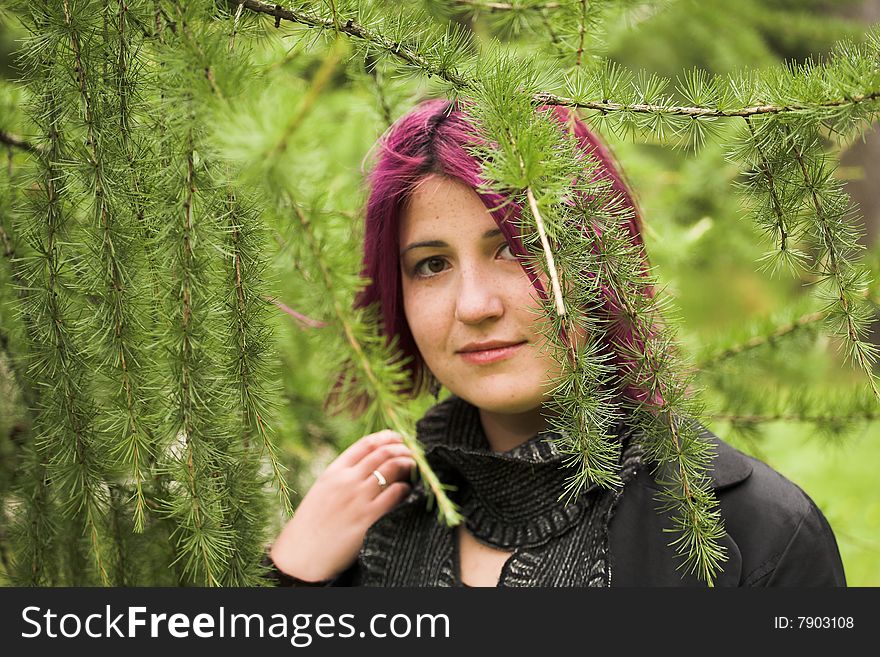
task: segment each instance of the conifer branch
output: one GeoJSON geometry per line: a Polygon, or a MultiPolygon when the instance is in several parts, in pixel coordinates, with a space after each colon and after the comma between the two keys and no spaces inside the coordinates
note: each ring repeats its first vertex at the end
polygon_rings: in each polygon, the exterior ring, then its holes
{"type": "MultiPolygon", "coordinates": [[[[29,413],[33,413],[38,403],[38,395],[25,370],[22,366],[22,358],[16,358],[13,354],[8,352],[8,344],[7,337],[4,333],[0,346],[8,353],[8,361],[12,369],[16,384],[22,395],[29,413]]],[[[12,282],[16,289],[21,304],[27,304],[27,282],[21,272],[20,264],[17,259],[13,243],[1,220],[0,223],[0,242],[3,246],[3,255],[9,262],[10,275],[12,282]]],[[[36,330],[31,319],[27,316],[21,316],[27,336],[36,336],[36,330]]]]}
{"type": "Polygon", "coordinates": [[[771,200],[773,212],[776,218],[776,229],[779,240],[779,252],[784,253],[788,251],[788,232],[786,226],[786,220],[773,172],[767,157],[758,139],[751,121],[750,117],[744,117],[745,122],[751,135],[760,159],[759,168],[766,181],[771,200]]]}
{"type": "Polygon", "coordinates": [[[836,423],[871,422],[880,420],[880,411],[866,411],[853,414],[843,415],[782,412],[765,414],[747,414],[725,413],[709,414],[708,417],[713,420],[744,424],[762,424],[775,422],[814,423],[836,423]]]}
{"type": "Polygon", "coordinates": [[[654,300],[645,302],[637,301],[636,288],[622,277],[613,253],[609,253],[604,245],[621,230],[618,226],[605,224],[597,234],[599,276],[614,292],[623,317],[629,322],[636,337],[636,344],[643,345],[641,354],[634,354],[640,361],[633,383],[646,389],[648,397],[634,406],[634,415],[644,417],[644,433],[650,444],[652,459],[660,466],[673,465],[663,494],[669,508],[677,511],[676,528],[679,537],[672,542],[687,568],[713,587],[714,578],[726,556],[726,552],[719,542],[724,530],[715,497],[707,486],[705,443],[691,428],[698,415],[693,411],[686,413],[683,405],[687,397],[687,380],[675,368],[672,339],[648,320],[657,312],[654,300]]]}
{"type": "Polygon", "coordinates": [[[216,569],[209,538],[205,532],[208,527],[207,509],[203,509],[199,487],[202,482],[196,473],[195,442],[202,437],[196,427],[195,408],[200,403],[194,385],[195,376],[191,369],[198,349],[193,340],[193,282],[191,273],[197,265],[192,243],[194,235],[193,208],[196,191],[193,136],[191,131],[187,139],[185,184],[184,188],[182,246],[180,254],[182,279],[180,287],[181,305],[180,325],[182,337],[180,346],[181,426],[185,452],[186,489],[192,504],[192,518],[194,533],[194,542],[188,547],[191,554],[201,562],[208,586],[219,586],[222,579],[216,569]]]}
{"type": "Polygon", "coordinates": [[[587,0],[579,0],[581,8],[578,24],[578,45],[576,53],[576,59],[575,66],[581,67],[584,50],[584,45],[587,23],[588,4],[587,0]]]}
{"type": "Polygon", "coordinates": [[[233,339],[235,347],[235,367],[234,375],[239,384],[239,403],[242,415],[241,420],[246,446],[251,432],[255,431],[268,458],[284,511],[291,515],[290,494],[277,450],[269,435],[269,428],[264,417],[262,396],[264,391],[260,387],[257,373],[265,364],[264,354],[266,349],[261,346],[263,324],[262,320],[263,311],[261,299],[255,289],[262,282],[255,270],[254,263],[261,264],[260,247],[253,242],[253,228],[241,220],[239,200],[230,191],[227,196],[228,230],[229,235],[233,285],[235,300],[233,306],[233,339]]]}
{"type": "Polygon", "coordinates": [[[115,579],[115,584],[122,587],[131,586],[132,569],[128,561],[125,529],[122,524],[123,509],[119,499],[119,488],[115,485],[110,487],[110,502],[109,506],[111,530],[115,540],[116,550],[116,558],[114,563],[115,579]]]}
{"type": "Polygon", "coordinates": [[[778,327],[768,334],[756,336],[740,344],[735,345],[708,357],[697,365],[697,369],[708,369],[721,362],[738,356],[749,351],[775,342],[781,338],[787,337],[804,328],[822,321],[827,317],[827,312],[819,311],[806,314],[791,322],[778,327]]]}
{"type": "Polygon", "coordinates": [[[553,254],[547,236],[542,217],[533,193],[531,187],[526,187],[526,193],[530,209],[535,220],[541,243],[542,249],[546,260],[556,307],[556,311],[559,317],[564,317],[566,313],[565,305],[553,254]]]}
{"type": "Polygon", "coordinates": [[[393,122],[393,118],[392,111],[383,88],[383,82],[378,65],[378,62],[368,53],[364,63],[365,70],[373,82],[373,86],[376,92],[385,125],[390,126],[393,122]]]}
{"type": "MultiPolygon", "coordinates": [[[[394,405],[384,398],[384,395],[376,394],[376,402],[379,406],[379,413],[389,428],[403,436],[404,442],[410,449],[423,479],[437,503],[439,513],[447,525],[454,526],[460,523],[462,519],[456,507],[446,494],[443,485],[426,460],[423,448],[413,435],[394,405]]],[[[370,390],[378,392],[383,390],[385,386],[375,371],[363,346],[356,336],[354,328],[340,302],[335,295],[331,295],[333,312],[353,356],[353,360],[363,376],[370,390]]],[[[298,204],[288,197],[288,201],[298,221],[302,236],[307,243],[317,265],[322,282],[328,291],[333,290],[334,286],[332,275],[324,263],[320,245],[317,240],[310,221],[298,204]]]]}
{"type": "Polygon", "coordinates": [[[393,55],[414,67],[424,71],[429,75],[435,75],[460,88],[468,88],[472,83],[465,78],[451,71],[442,71],[434,66],[431,62],[413,48],[403,43],[390,40],[349,19],[342,24],[297,10],[284,9],[279,5],[271,5],[255,0],[244,0],[244,6],[252,11],[272,16],[278,19],[296,23],[309,27],[336,31],[371,44],[381,50],[393,55]]]}
{"type": "Polygon", "coordinates": [[[605,113],[620,112],[642,114],[661,114],[671,116],[682,116],[696,118],[716,118],[749,117],[768,114],[773,115],[814,111],[818,109],[830,109],[873,102],[880,99],[880,89],[844,98],[831,99],[813,104],[804,104],[794,103],[787,105],[766,104],[741,107],[727,110],[710,107],[698,106],[665,105],[645,103],[623,103],[607,101],[579,101],[566,97],[544,92],[536,93],[533,98],[534,104],[572,107],[582,109],[594,110],[605,113]]]}
{"type": "Polygon", "coordinates": [[[852,289],[852,282],[843,269],[848,263],[842,262],[841,242],[830,225],[826,206],[820,198],[815,185],[806,165],[803,150],[797,142],[791,144],[792,153],[804,178],[805,185],[814,209],[819,236],[824,251],[825,261],[821,265],[821,273],[830,278],[837,291],[837,301],[845,326],[845,337],[849,340],[850,354],[853,359],[866,373],[870,387],[876,399],[880,402],[880,392],[873,370],[873,366],[876,360],[876,346],[863,342],[861,333],[864,329],[857,324],[850,296],[852,289]]]}
{"type": "MultiPolygon", "coordinates": [[[[531,97],[533,104],[563,106],[597,111],[601,113],[656,114],[673,117],[710,118],[748,117],[768,114],[775,115],[841,108],[847,106],[872,103],[880,98],[880,90],[868,90],[862,93],[852,94],[842,98],[826,99],[816,103],[764,104],[725,109],[709,106],[648,103],[623,103],[605,99],[594,101],[579,100],[547,92],[536,92],[531,97]]],[[[475,89],[480,82],[437,66],[419,52],[417,46],[393,41],[351,19],[337,26],[332,20],[302,11],[285,9],[278,5],[271,5],[255,0],[243,0],[245,7],[252,11],[312,28],[337,31],[374,46],[379,49],[430,76],[441,78],[463,92],[475,89]]]]}
{"type": "Polygon", "coordinates": [[[534,10],[544,10],[557,9],[561,7],[560,2],[546,2],[538,4],[526,4],[522,6],[507,2],[494,2],[483,0],[453,0],[453,4],[461,5],[473,8],[475,10],[479,10],[491,12],[534,10]]]}
{"type": "Polygon", "coordinates": [[[35,145],[21,137],[3,130],[0,130],[0,142],[10,147],[19,149],[36,155],[40,150],[39,146],[35,145]]]}
{"type": "Polygon", "coordinates": [[[243,0],[236,0],[238,5],[233,19],[233,24],[229,44],[229,51],[232,52],[235,46],[235,40],[239,21],[244,7],[243,0]]]}
{"type": "MultiPolygon", "coordinates": [[[[695,429],[696,405],[686,397],[687,383],[679,381],[671,337],[658,329],[656,301],[650,291],[640,248],[635,248],[628,230],[629,209],[598,175],[594,158],[586,157],[557,122],[546,116],[537,121],[528,94],[517,91],[536,78],[525,64],[501,62],[483,82],[485,87],[467,107],[482,144],[472,149],[483,163],[481,175],[488,190],[500,193],[527,189],[550,210],[552,233],[566,267],[565,301],[569,313],[580,313],[570,322],[552,315],[550,302],[545,307],[551,326],[546,332],[563,375],[552,392],[551,406],[560,412],[549,423],[566,439],[565,449],[580,469],[567,486],[569,496],[591,481],[604,486],[619,485],[619,442],[614,434],[623,416],[631,419],[633,435],[642,436],[652,462],[665,467],[664,506],[673,511],[677,537],[672,544],[688,569],[710,584],[726,554],[719,542],[724,530],[705,472],[708,448],[695,429]],[[603,338],[634,361],[632,371],[613,366],[602,346],[603,338]],[[608,318],[593,310],[610,303],[620,315],[608,318]],[[619,344],[617,323],[633,335],[632,343],[619,344]],[[618,394],[627,387],[640,391],[633,400],[621,399],[618,394]],[[586,340],[571,363],[570,343],[586,340]]],[[[535,228],[521,227],[524,243],[539,263],[544,247],[535,228]]]]}
{"type": "Polygon", "coordinates": [[[17,490],[22,500],[22,507],[19,511],[12,526],[12,537],[15,550],[15,566],[10,578],[16,584],[28,586],[52,586],[60,583],[57,579],[56,538],[58,533],[46,466],[41,462],[35,446],[31,444],[26,447],[22,465],[23,477],[17,490]]]}
{"type": "MultiPolygon", "coordinates": [[[[89,91],[86,75],[90,64],[84,60],[79,32],[74,27],[68,0],[63,0],[64,13],[75,64],[75,71],[85,120],[90,176],[85,183],[92,188],[95,219],[100,231],[100,270],[105,273],[103,304],[108,317],[97,333],[99,347],[110,355],[109,359],[122,387],[122,398],[116,402],[126,419],[122,424],[122,441],[116,450],[129,464],[135,485],[135,531],[141,533],[145,527],[144,465],[151,451],[150,431],[142,424],[143,406],[139,393],[138,376],[133,369],[139,358],[130,340],[133,330],[129,299],[135,277],[126,262],[131,262],[124,244],[125,236],[121,235],[115,208],[111,208],[111,193],[105,175],[108,157],[98,139],[101,116],[89,91]]],[[[117,50],[115,77],[119,103],[120,124],[122,141],[127,144],[129,129],[129,109],[126,88],[127,71],[126,5],[122,0],[118,3],[117,50]]]]}
{"type": "MultiPolygon", "coordinates": [[[[32,35],[32,48],[27,54],[29,64],[47,71],[45,79],[32,80],[37,104],[38,127],[46,133],[46,146],[37,150],[36,162],[39,179],[29,196],[33,213],[40,221],[29,227],[36,257],[26,260],[27,270],[22,272],[27,282],[23,310],[32,350],[31,375],[42,390],[36,428],[34,472],[44,472],[64,501],[63,514],[74,517],[90,545],[91,557],[104,586],[110,583],[104,558],[101,521],[106,504],[104,497],[104,464],[98,446],[99,435],[95,426],[95,404],[91,398],[83,366],[83,351],[77,343],[76,324],[67,290],[62,280],[66,266],[61,252],[70,245],[65,234],[71,227],[62,199],[66,191],[67,174],[56,165],[66,157],[60,127],[64,101],[63,93],[51,77],[57,70],[53,51],[71,46],[65,40],[72,32],[69,8],[64,4],[64,31],[47,32],[37,17],[25,25],[32,35]]],[[[27,542],[37,535],[25,528],[21,534],[27,542]]],[[[33,15],[46,17],[51,13],[44,7],[33,15]]],[[[37,554],[33,546],[25,545],[25,553],[37,554]]],[[[25,516],[22,523],[34,521],[25,516]]],[[[32,505],[28,512],[39,512],[32,505]]]]}
{"type": "Polygon", "coordinates": [[[168,127],[176,132],[181,151],[167,153],[168,216],[163,218],[164,253],[173,280],[166,296],[171,322],[160,338],[170,353],[174,391],[171,430],[174,442],[170,452],[172,471],[182,490],[161,500],[176,525],[174,533],[185,575],[197,577],[208,585],[255,585],[260,552],[263,490],[259,455],[248,437],[269,429],[253,425],[266,422],[267,402],[261,397],[266,376],[258,373],[268,331],[261,322],[261,298],[248,288],[259,283],[260,255],[253,250],[255,243],[242,220],[243,207],[237,202],[229,218],[229,172],[211,163],[211,145],[204,135],[205,111],[225,111],[230,104],[214,71],[234,73],[238,58],[228,58],[226,24],[216,21],[209,6],[174,4],[176,29],[167,52],[173,56],[162,97],[173,96],[178,100],[168,115],[168,127]],[[229,252],[232,237],[230,218],[238,228],[238,251],[245,314],[243,336],[237,332],[238,293],[234,284],[236,256],[229,252]],[[250,414],[251,425],[242,428],[245,410],[250,414]],[[217,286],[225,270],[227,284],[217,286]]]}

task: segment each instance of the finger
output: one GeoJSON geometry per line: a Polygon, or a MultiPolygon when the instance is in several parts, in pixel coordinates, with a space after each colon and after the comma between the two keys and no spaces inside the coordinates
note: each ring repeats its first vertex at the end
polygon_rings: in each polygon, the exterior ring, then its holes
{"type": "Polygon", "coordinates": [[[389,430],[386,430],[365,436],[354,443],[340,454],[334,462],[341,467],[350,467],[356,464],[360,461],[368,454],[378,447],[387,444],[398,443],[402,443],[403,439],[400,434],[389,430]]]}
{"type": "Polygon", "coordinates": [[[368,508],[370,515],[374,518],[373,522],[390,511],[406,498],[410,492],[411,487],[408,483],[402,482],[396,482],[391,484],[378,496],[368,504],[368,508]]]}
{"type": "Polygon", "coordinates": [[[416,468],[416,462],[411,456],[404,456],[391,459],[381,466],[380,470],[385,477],[387,481],[402,481],[409,482],[412,471],[416,468]]]}
{"type": "Polygon", "coordinates": [[[370,473],[364,481],[362,487],[366,489],[369,496],[373,498],[382,493],[387,487],[383,487],[374,472],[380,473],[388,485],[395,482],[408,482],[410,478],[410,474],[416,465],[415,461],[409,456],[400,456],[388,460],[370,473]]]}
{"type": "Polygon", "coordinates": [[[392,443],[378,447],[361,460],[356,467],[359,478],[366,478],[372,471],[380,468],[380,466],[390,459],[402,456],[412,456],[412,452],[406,445],[399,443],[392,443]]]}

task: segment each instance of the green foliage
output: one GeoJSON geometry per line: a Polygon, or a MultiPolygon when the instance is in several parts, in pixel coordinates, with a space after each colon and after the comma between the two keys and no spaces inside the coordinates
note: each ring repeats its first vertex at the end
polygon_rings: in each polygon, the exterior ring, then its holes
{"type": "Polygon", "coordinates": [[[318,464],[361,433],[391,426],[408,437],[443,522],[460,520],[413,438],[413,421],[431,400],[405,398],[405,365],[380,336],[374,309],[352,310],[358,289],[362,172],[370,146],[391,121],[424,95],[458,96],[482,135],[486,186],[509,195],[524,209],[520,228],[535,266],[547,279],[546,332],[563,372],[554,392],[555,419],[571,468],[570,495],[589,483],[618,486],[616,428],[627,417],[665,490],[659,502],[676,518],[672,542],[684,567],[710,582],[724,555],[718,544],[723,528],[705,473],[711,458],[698,423],[721,423],[759,454],[763,429],[780,419],[840,437],[877,420],[876,349],[868,329],[876,316],[876,262],[863,260],[859,223],[835,166],[838,150],[876,120],[880,94],[880,37],[844,19],[815,18],[799,3],[596,2],[339,0],[278,6],[253,0],[218,2],[50,0],[15,4],[7,14],[24,39],[16,66],[20,79],[0,85],[0,135],[9,147],[8,167],[0,179],[2,313],[0,328],[0,522],[0,555],[9,581],[24,584],[259,584],[259,559],[272,524],[268,488],[277,489],[281,510],[311,482],[318,464]],[[621,226],[627,216],[608,188],[590,179],[572,141],[537,105],[571,105],[613,144],[642,195],[648,245],[657,269],[645,273],[621,226]],[[598,348],[610,326],[598,319],[599,283],[612,291],[638,337],[631,373],[622,381],[598,348]],[[321,406],[326,393],[365,411],[359,419],[329,418],[321,406]],[[648,391],[639,402],[622,402],[612,392],[628,384],[648,391]],[[733,330],[713,338],[712,318],[726,315],[733,330]],[[791,282],[814,289],[812,300],[792,291],[791,282]],[[728,192],[738,186],[749,221],[728,192]],[[669,308],[673,299],[686,319],[673,321],[669,308]],[[739,320],[746,308],[757,318],[749,325],[739,320]],[[775,52],[798,61],[777,66],[775,52]]]}

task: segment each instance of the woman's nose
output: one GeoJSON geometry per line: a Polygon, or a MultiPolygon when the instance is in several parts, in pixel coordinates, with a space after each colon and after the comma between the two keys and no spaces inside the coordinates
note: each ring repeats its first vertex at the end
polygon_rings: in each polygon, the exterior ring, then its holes
{"type": "Polygon", "coordinates": [[[455,319],[466,324],[478,324],[488,319],[496,319],[502,316],[504,311],[504,306],[500,282],[480,271],[475,269],[470,271],[463,272],[460,279],[455,311],[455,319]]]}

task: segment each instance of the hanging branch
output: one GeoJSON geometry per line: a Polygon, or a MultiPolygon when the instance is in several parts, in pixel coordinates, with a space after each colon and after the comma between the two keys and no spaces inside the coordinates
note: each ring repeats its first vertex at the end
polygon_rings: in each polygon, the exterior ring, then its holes
{"type": "MultiPolygon", "coordinates": [[[[34,350],[30,372],[42,391],[36,439],[37,451],[37,474],[45,466],[49,476],[66,502],[66,512],[75,515],[82,522],[91,547],[90,551],[103,585],[110,584],[103,553],[101,520],[105,510],[103,466],[96,451],[98,436],[94,425],[95,405],[87,396],[82,355],[76,346],[78,339],[72,334],[67,293],[61,283],[63,267],[62,248],[67,221],[57,185],[65,178],[55,165],[62,157],[62,140],[54,117],[48,123],[48,147],[41,153],[38,162],[44,176],[39,191],[44,198],[35,201],[34,216],[45,217],[44,232],[34,227],[35,247],[39,256],[30,263],[26,274],[28,294],[24,312],[32,318],[37,332],[30,336],[34,350]]],[[[47,89],[43,97],[45,116],[58,117],[60,113],[54,91],[47,89]]]]}
{"type": "Polygon", "coordinates": [[[844,337],[848,339],[848,351],[850,356],[866,373],[870,387],[876,399],[880,400],[880,394],[873,368],[878,352],[877,347],[861,338],[867,329],[867,317],[863,314],[857,317],[851,296],[865,286],[853,275],[852,266],[843,254],[843,250],[852,249],[852,235],[839,226],[832,227],[831,222],[841,220],[841,216],[848,204],[848,200],[840,191],[837,198],[827,198],[827,202],[820,197],[819,186],[828,181],[829,177],[825,170],[825,159],[820,159],[811,173],[805,161],[805,154],[800,144],[794,141],[791,145],[793,155],[804,178],[804,183],[814,210],[813,216],[821,245],[823,258],[819,263],[819,273],[836,288],[834,314],[841,314],[845,329],[844,337]]]}
{"type": "MultiPolygon", "coordinates": [[[[622,273],[615,253],[605,250],[609,241],[625,242],[627,238],[619,222],[601,225],[596,241],[600,279],[614,291],[624,317],[628,320],[637,337],[635,343],[643,347],[630,353],[638,361],[630,382],[646,389],[647,398],[634,402],[624,402],[631,410],[637,429],[645,438],[650,460],[659,466],[667,480],[659,482],[665,487],[661,493],[665,508],[675,513],[673,521],[679,537],[672,542],[683,561],[682,565],[712,586],[714,578],[726,558],[726,550],[720,543],[724,531],[719,508],[705,472],[711,457],[709,447],[700,434],[697,423],[702,411],[689,394],[690,380],[676,360],[674,339],[669,328],[661,329],[653,318],[660,314],[655,300],[646,298],[622,273]]],[[[631,260],[637,251],[627,254],[631,260]]]]}
{"type": "MultiPolygon", "coordinates": [[[[187,555],[186,570],[191,572],[201,570],[208,586],[221,585],[226,573],[225,568],[232,546],[228,528],[222,526],[218,516],[222,514],[218,491],[213,488],[217,483],[211,475],[220,457],[218,447],[210,444],[208,437],[212,431],[212,409],[207,408],[206,390],[200,390],[204,383],[205,351],[203,345],[203,319],[198,316],[199,309],[204,309],[204,302],[197,278],[205,266],[198,259],[193,247],[197,237],[194,220],[196,189],[196,177],[194,161],[194,140],[191,130],[186,140],[184,193],[183,204],[178,216],[178,229],[168,232],[169,248],[179,277],[172,298],[179,301],[179,336],[175,342],[177,378],[176,422],[183,445],[180,461],[186,494],[172,500],[171,514],[178,518],[179,528],[186,532],[181,538],[182,555],[187,555]]],[[[217,442],[223,437],[214,435],[213,440],[217,442]]]]}
{"type": "Polygon", "coordinates": [[[474,152],[483,163],[482,179],[487,182],[486,191],[495,193],[505,189],[528,207],[533,225],[526,219],[521,226],[522,238],[536,262],[551,282],[552,302],[548,299],[544,310],[551,320],[543,331],[561,371],[551,395],[549,425],[563,437],[560,446],[571,457],[566,464],[576,471],[566,483],[564,497],[567,501],[573,499],[592,483],[608,488],[622,485],[617,470],[621,445],[616,436],[619,420],[612,393],[614,372],[602,352],[601,338],[607,328],[599,314],[586,311],[600,306],[599,287],[594,282],[584,285],[580,277],[587,271],[596,271],[591,242],[581,231],[566,230],[567,205],[558,201],[570,193],[580,200],[592,197],[589,213],[602,214],[601,200],[607,198],[600,188],[591,188],[589,192],[571,189],[572,181],[581,178],[590,179],[591,164],[575,155],[573,140],[561,146],[558,126],[543,122],[533,125],[516,123],[517,114],[531,116],[532,109],[523,95],[505,87],[509,82],[530,79],[528,70],[495,71],[491,88],[474,102],[464,101],[472,123],[485,138],[485,144],[474,147],[474,152]],[[555,253],[565,263],[570,277],[564,286],[555,253]],[[540,210],[544,198],[550,214],[540,210]],[[512,93],[520,103],[506,102],[512,93]],[[551,152],[557,154],[550,163],[545,156],[551,152]],[[494,147],[494,143],[509,144],[510,148],[494,147]],[[554,245],[550,243],[549,232],[554,236],[554,245]]]}
{"type": "Polygon", "coordinates": [[[521,230],[527,247],[540,264],[549,262],[537,222],[539,218],[553,238],[560,261],[565,263],[566,283],[561,287],[567,311],[580,313],[575,322],[548,311],[553,329],[546,331],[563,376],[552,394],[552,405],[561,409],[560,417],[549,421],[579,453],[580,468],[567,487],[572,495],[590,481],[609,486],[620,484],[617,473],[620,444],[613,436],[624,416],[648,452],[649,460],[660,467],[661,501],[671,511],[677,537],[672,543],[686,568],[711,585],[724,557],[722,521],[706,474],[710,449],[698,430],[699,409],[686,393],[689,381],[675,361],[675,347],[669,329],[660,330],[658,301],[648,292],[653,283],[645,271],[640,249],[634,247],[627,228],[630,210],[597,175],[595,161],[580,151],[574,138],[547,115],[535,116],[528,88],[539,78],[526,63],[503,60],[481,76],[485,87],[466,108],[482,141],[472,150],[484,162],[482,173],[487,189],[501,193],[523,189],[535,224],[524,223],[521,230]],[[601,349],[600,338],[634,361],[630,370],[618,371],[601,349]],[[620,317],[602,320],[600,290],[607,290],[620,317]],[[633,343],[621,343],[612,322],[630,327],[633,343]],[[612,399],[607,391],[638,390],[631,399],[612,399]],[[578,338],[588,344],[571,359],[571,346],[578,338]],[[536,218],[534,205],[543,208],[536,218]]]}
{"type": "Polygon", "coordinates": [[[237,386],[236,404],[239,418],[235,429],[242,432],[242,448],[237,455],[234,450],[226,475],[229,500],[224,521],[236,529],[235,548],[230,557],[229,575],[223,584],[236,586],[251,585],[260,578],[249,558],[263,551],[261,531],[253,531],[256,519],[253,508],[261,496],[260,460],[253,457],[256,452],[267,455],[277,493],[285,513],[292,513],[290,495],[277,449],[270,437],[271,428],[267,422],[270,403],[261,374],[275,357],[267,346],[271,331],[267,324],[268,307],[260,294],[265,266],[259,216],[229,189],[225,203],[226,225],[227,274],[231,292],[229,303],[232,344],[231,379],[237,386]]]}
{"type": "MultiPolygon", "coordinates": [[[[266,268],[261,218],[228,184],[225,196],[227,266],[233,297],[230,304],[233,353],[231,378],[238,388],[239,422],[245,449],[245,459],[250,459],[251,438],[256,435],[262,453],[267,455],[277,493],[285,513],[292,514],[290,495],[278,449],[271,439],[267,415],[271,403],[267,395],[264,377],[259,376],[274,358],[267,343],[270,333],[266,302],[261,293],[266,268]]],[[[230,46],[232,51],[238,21],[244,6],[240,1],[234,18],[230,46]]],[[[212,81],[212,90],[226,108],[231,108],[227,100],[212,81]]],[[[248,550],[236,550],[234,568],[244,571],[246,566],[237,558],[248,550]]],[[[246,517],[246,509],[236,507],[235,512],[244,523],[246,517]]],[[[247,499],[240,493],[230,492],[230,500],[247,499]]],[[[231,177],[231,170],[227,167],[224,178],[228,181],[231,177]]],[[[242,482],[243,478],[234,476],[232,482],[242,482]]]]}
{"type": "Polygon", "coordinates": [[[255,434],[268,458],[283,509],[289,514],[293,512],[290,501],[290,493],[283,471],[278,450],[270,438],[269,431],[265,418],[267,402],[264,390],[256,373],[266,366],[268,350],[264,344],[269,330],[266,324],[266,308],[259,292],[263,282],[261,273],[265,267],[262,254],[262,241],[257,234],[256,217],[245,212],[235,194],[230,191],[227,195],[227,226],[230,273],[234,295],[232,306],[232,324],[235,359],[233,377],[238,383],[241,414],[241,426],[244,430],[244,446],[248,447],[251,436],[255,434]]]}
{"type": "MultiPolygon", "coordinates": [[[[45,586],[58,584],[57,573],[54,567],[57,532],[53,519],[54,515],[53,503],[46,470],[33,441],[26,441],[14,465],[15,469],[10,488],[18,494],[21,504],[9,521],[10,533],[0,536],[0,543],[7,580],[12,583],[29,586],[45,586]],[[6,555],[9,544],[16,548],[14,561],[6,555]]],[[[8,354],[8,361],[13,370],[16,384],[24,399],[31,427],[37,426],[37,409],[43,407],[33,380],[22,366],[24,359],[7,352],[6,334],[1,334],[0,348],[8,354]]],[[[10,203],[0,209],[0,241],[3,245],[3,253],[9,264],[10,275],[22,308],[28,304],[28,284],[22,271],[22,263],[16,255],[13,239],[7,232],[4,224],[10,203]]],[[[19,312],[26,336],[33,342],[39,334],[32,315],[26,312],[19,312]]],[[[5,523],[7,519],[5,510],[0,517],[5,523]]]]}
{"type": "Polygon", "coordinates": [[[354,325],[334,292],[333,278],[323,259],[322,248],[316,237],[311,223],[303,211],[288,194],[286,201],[293,210],[299,225],[300,234],[304,239],[318,269],[321,281],[332,301],[332,308],[337,324],[341,327],[343,335],[352,355],[352,360],[363,377],[363,381],[375,402],[375,411],[381,419],[381,424],[402,435],[405,443],[410,450],[428,490],[437,503],[439,515],[447,525],[454,526],[460,523],[462,519],[456,507],[446,494],[443,485],[430,467],[425,457],[423,449],[414,436],[409,422],[405,420],[392,401],[397,399],[396,393],[388,390],[381,377],[375,370],[368,350],[358,337],[354,325]]]}
{"type": "MultiPolygon", "coordinates": [[[[22,304],[26,303],[27,297],[27,283],[21,271],[20,264],[16,255],[12,239],[7,232],[3,224],[6,214],[0,209],[1,216],[0,221],[0,243],[2,243],[4,258],[8,260],[11,280],[17,291],[18,298],[22,304]]],[[[21,359],[15,357],[12,353],[8,353],[8,361],[12,369],[16,385],[23,395],[27,409],[31,413],[37,407],[38,399],[36,388],[32,386],[26,372],[22,366],[21,359]]],[[[36,329],[28,317],[22,317],[27,335],[32,336],[36,335],[36,329]]],[[[2,346],[4,352],[9,348],[5,340],[5,334],[2,346]]]]}
{"type": "Polygon", "coordinates": [[[559,280],[558,272],[555,263],[553,252],[548,240],[544,223],[533,193],[531,187],[527,187],[526,192],[528,203],[535,221],[551,282],[552,289],[556,306],[556,312],[559,317],[564,317],[566,313],[565,305],[559,280]]]}
{"type": "MultiPolygon", "coordinates": [[[[99,232],[97,250],[101,265],[96,269],[106,274],[103,284],[101,312],[95,314],[98,325],[94,347],[106,354],[105,363],[109,364],[121,387],[121,393],[113,401],[120,418],[113,423],[122,440],[114,446],[113,453],[129,467],[135,486],[135,532],[144,532],[146,505],[144,493],[145,467],[153,448],[153,437],[143,422],[145,410],[140,390],[141,386],[137,363],[144,359],[133,340],[137,324],[132,312],[132,298],[135,293],[137,276],[132,264],[135,260],[128,244],[132,238],[124,232],[121,204],[115,202],[114,181],[108,181],[106,177],[112,154],[106,153],[103,144],[113,143],[111,139],[98,139],[103,120],[102,107],[96,107],[85,74],[96,62],[84,60],[79,33],[73,24],[68,0],[63,0],[63,4],[85,123],[88,169],[84,182],[93,192],[93,218],[99,232]]],[[[130,137],[130,111],[127,93],[127,65],[126,6],[120,1],[117,22],[115,85],[117,90],[122,144],[127,144],[130,137]]],[[[100,61],[106,63],[108,58],[101,56],[100,61]]]]}
{"type": "MultiPolygon", "coordinates": [[[[261,284],[262,262],[257,240],[246,223],[255,221],[228,180],[229,170],[217,164],[205,128],[231,104],[224,83],[244,71],[239,57],[228,57],[228,24],[215,20],[212,6],[173,4],[174,30],[165,32],[166,45],[158,53],[168,65],[161,92],[164,123],[180,150],[162,153],[166,178],[158,187],[167,193],[159,221],[161,244],[156,250],[172,280],[165,296],[164,315],[170,320],[158,340],[170,356],[168,364],[173,388],[168,428],[172,441],[163,467],[181,487],[161,500],[163,510],[177,525],[174,534],[185,576],[206,585],[252,586],[258,584],[266,508],[260,456],[266,447],[269,373],[260,364],[267,355],[268,329],[264,323],[262,297],[249,286],[261,284]],[[236,289],[236,264],[242,277],[236,289]]],[[[270,448],[274,476],[282,471],[270,448]]]]}
{"type": "Polygon", "coordinates": [[[790,267],[795,265],[803,258],[803,254],[789,249],[789,231],[787,225],[787,212],[783,209],[782,195],[774,175],[773,169],[764,150],[759,141],[750,117],[745,117],[744,120],[756,149],[758,157],[758,169],[763,177],[766,184],[766,189],[770,197],[772,212],[775,221],[772,226],[771,230],[775,230],[779,243],[778,250],[771,252],[774,256],[778,255],[782,262],[788,263],[790,267]]]}
{"type": "Polygon", "coordinates": [[[48,470],[42,461],[34,444],[30,444],[25,447],[24,457],[20,466],[22,476],[17,491],[22,502],[13,519],[10,537],[15,548],[15,568],[9,572],[12,583],[25,586],[58,586],[61,582],[58,576],[58,529],[56,521],[58,515],[50,486],[48,470]]]}

